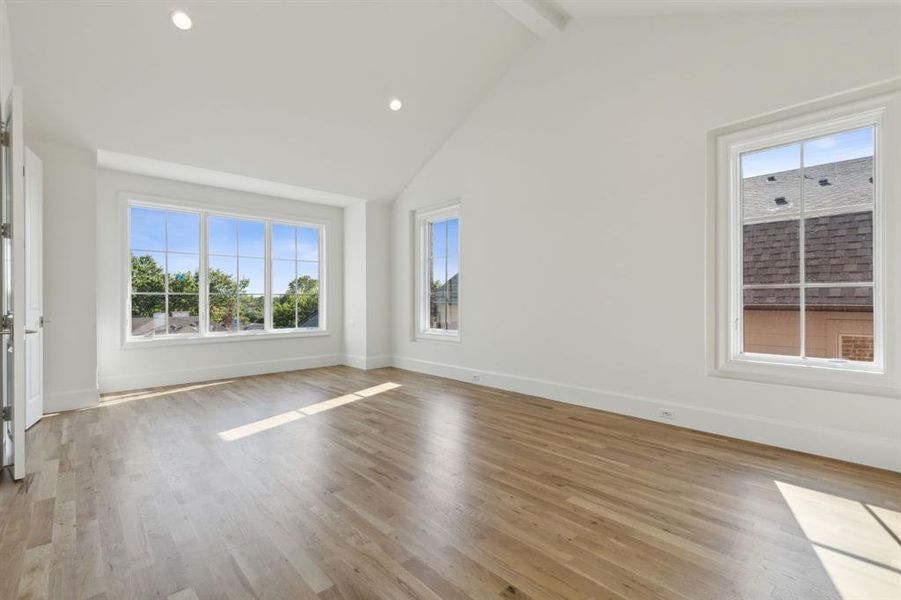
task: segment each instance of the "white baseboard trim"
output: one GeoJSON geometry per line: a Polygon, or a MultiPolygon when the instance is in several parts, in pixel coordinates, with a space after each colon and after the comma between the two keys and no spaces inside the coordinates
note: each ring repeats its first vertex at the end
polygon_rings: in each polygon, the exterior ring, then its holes
{"type": "Polygon", "coordinates": [[[370,356],[366,358],[366,369],[376,369],[389,367],[393,366],[393,356],[382,355],[380,356],[370,356]]]}
{"type": "Polygon", "coordinates": [[[373,356],[349,355],[345,355],[343,363],[344,365],[364,370],[382,368],[392,366],[393,362],[393,357],[389,356],[373,356]]]}
{"type": "Polygon", "coordinates": [[[177,385],[230,378],[339,365],[344,363],[345,357],[340,354],[329,354],[274,360],[246,362],[206,367],[172,370],[163,372],[100,376],[100,389],[102,393],[116,392],[172,385],[177,385]]]}
{"type": "Polygon", "coordinates": [[[696,407],[675,402],[613,392],[533,378],[469,368],[405,357],[394,357],[393,365],[398,368],[506,390],[645,419],[812,454],[901,472],[901,439],[874,436],[838,429],[817,427],[756,416],[696,407]],[[674,420],[661,419],[659,412],[662,407],[673,409],[677,415],[674,420]]]}
{"type": "Polygon", "coordinates": [[[95,388],[87,388],[83,389],[64,392],[48,393],[43,396],[43,411],[44,415],[94,406],[98,404],[99,400],[99,391],[95,388]]]}

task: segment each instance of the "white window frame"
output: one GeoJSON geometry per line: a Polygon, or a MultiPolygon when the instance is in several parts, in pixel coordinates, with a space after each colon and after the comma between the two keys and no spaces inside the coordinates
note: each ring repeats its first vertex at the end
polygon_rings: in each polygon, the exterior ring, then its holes
{"type": "Polygon", "coordinates": [[[414,212],[414,230],[416,234],[416,265],[415,288],[416,292],[415,331],[414,339],[458,342],[462,341],[463,315],[463,257],[461,203],[455,202],[448,204],[419,210],[414,212]],[[430,291],[430,224],[454,218],[458,220],[458,326],[456,330],[434,329],[430,327],[429,311],[430,291]]]}
{"type": "MultiPolygon", "coordinates": [[[[886,168],[901,163],[901,85],[897,81],[863,90],[859,90],[725,127],[710,133],[708,140],[710,173],[708,200],[708,292],[708,371],[710,375],[833,390],[901,397],[901,344],[899,310],[901,292],[898,254],[901,250],[899,220],[901,216],[901,179],[898,168],[886,168]],[[846,360],[747,353],[743,351],[742,278],[742,247],[743,235],[740,158],[743,153],[794,143],[867,126],[874,126],[873,250],[874,362],[866,363],[846,360]]],[[[814,287],[803,282],[801,286],[787,285],[782,287],[814,287]]],[[[824,287],[842,286],[834,283],[824,287]]]]}
{"type": "Polygon", "coordinates": [[[132,193],[121,193],[119,197],[122,247],[120,252],[122,257],[123,297],[120,304],[123,308],[121,342],[124,349],[162,345],[174,345],[301,337],[315,337],[332,335],[328,328],[327,309],[328,304],[327,283],[327,223],[321,220],[309,219],[298,220],[295,216],[263,211],[248,212],[223,209],[202,203],[172,200],[132,193]],[[131,335],[131,207],[137,207],[197,214],[200,219],[199,333],[170,334],[148,337],[131,335]],[[210,216],[264,222],[265,261],[264,286],[265,318],[264,329],[258,330],[227,332],[209,332],[209,292],[207,284],[208,262],[208,249],[207,238],[208,220],[210,216]],[[273,223],[316,229],[319,233],[319,324],[317,328],[273,329],[271,305],[271,228],[273,223]]]}

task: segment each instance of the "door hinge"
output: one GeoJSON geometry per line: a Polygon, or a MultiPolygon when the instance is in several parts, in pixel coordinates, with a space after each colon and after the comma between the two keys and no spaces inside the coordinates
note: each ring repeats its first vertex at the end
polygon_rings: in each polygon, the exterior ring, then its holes
{"type": "Polygon", "coordinates": [[[0,125],[0,146],[10,146],[10,135],[8,130],[5,125],[0,125]]]}
{"type": "Polygon", "coordinates": [[[3,238],[12,239],[12,223],[2,223],[0,226],[0,234],[3,238]]]}
{"type": "Polygon", "coordinates": [[[12,421],[12,408],[7,406],[0,409],[0,421],[12,421]]]}
{"type": "Polygon", "coordinates": [[[14,321],[12,313],[8,312],[0,317],[0,335],[12,335],[13,331],[14,321]]]}

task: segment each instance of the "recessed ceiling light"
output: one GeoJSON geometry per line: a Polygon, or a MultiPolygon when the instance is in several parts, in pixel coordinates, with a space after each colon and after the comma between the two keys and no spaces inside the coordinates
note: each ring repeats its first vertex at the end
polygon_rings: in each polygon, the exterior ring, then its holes
{"type": "Polygon", "coordinates": [[[183,30],[188,30],[192,28],[192,21],[189,15],[182,11],[176,11],[171,14],[171,18],[172,22],[178,29],[183,30]]]}
{"type": "Polygon", "coordinates": [[[393,111],[400,111],[403,105],[402,101],[396,98],[392,99],[389,103],[389,108],[393,111]]]}

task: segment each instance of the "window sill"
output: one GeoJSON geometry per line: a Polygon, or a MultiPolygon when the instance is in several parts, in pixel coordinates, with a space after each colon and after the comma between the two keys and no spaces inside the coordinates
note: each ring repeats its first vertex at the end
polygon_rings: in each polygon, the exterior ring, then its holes
{"type": "Polygon", "coordinates": [[[460,331],[446,332],[443,330],[427,330],[418,332],[416,336],[416,341],[431,341],[454,342],[459,343],[461,340],[460,331]]]}
{"type": "Polygon", "coordinates": [[[313,337],[322,337],[331,335],[329,330],[294,330],[281,332],[273,331],[238,333],[233,334],[189,335],[153,338],[130,338],[125,341],[122,347],[127,350],[131,349],[186,345],[200,345],[214,343],[225,343],[298,338],[313,337]]]}
{"type": "Polygon", "coordinates": [[[746,355],[739,358],[734,358],[726,361],[709,371],[709,375],[717,377],[830,391],[901,398],[901,385],[877,365],[846,363],[835,363],[825,360],[770,360],[767,355],[746,355]]]}

